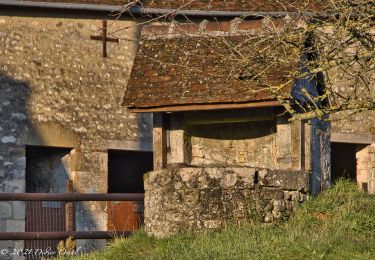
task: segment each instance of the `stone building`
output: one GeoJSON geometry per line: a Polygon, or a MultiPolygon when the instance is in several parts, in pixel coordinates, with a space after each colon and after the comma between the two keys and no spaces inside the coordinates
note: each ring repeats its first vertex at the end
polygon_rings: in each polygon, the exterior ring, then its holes
{"type": "MultiPolygon", "coordinates": [[[[332,117],[331,141],[332,143],[332,181],[341,177],[349,178],[357,182],[359,187],[371,193],[375,193],[375,167],[374,154],[375,132],[374,124],[375,120],[375,111],[366,111],[352,115],[349,113],[342,113],[332,117]]],[[[333,1],[320,0],[316,1],[297,1],[293,0],[279,1],[262,1],[258,0],[252,1],[210,1],[198,0],[187,3],[181,0],[173,1],[151,0],[153,1],[146,1],[148,7],[167,8],[181,8],[191,10],[224,11],[227,15],[231,12],[236,11],[242,11],[246,10],[248,16],[252,12],[265,12],[269,11],[278,12],[281,16],[283,12],[294,11],[302,5],[313,11],[323,11],[329,13],[332,6],[333,1]]],[[[347,94],[351,93],[356,96],[361,91],[361,95],[374,96],[374,89],[363,90],[356,88],[351,88],[345,82],[345,76],[341,74],[335,88],[347,94]]],[[[337,0],[338,4],[344,1],[337,0]]],[[[373,78],[375,74],[370,76],[373,78]]]]}
{"type": "MultiPolygon", "coordinates": [[[[331,140],[332,158],[332,181],[338,178],[342,177],[351,179],[357,182],[360,188],[372,194],[375,194],[375,130],[374,126],[375,118],[375,111],[366,111],[352,115],[345,113],[333,116],[331,140]]],[[[375,90],[371,90],[373,96],[375,90]]]]}
{"type": "MultiPolygon", "coordinates": [[[[217,72],[218,64],[210,63],[213,59],[192,59],[192,50],[204,52],[205,48],[198,48],[189,36],[194,36],[198,27],[219,35],[251,30],[263,25],[258,15],[248,17],[250,21],[238,24],[232,22],[242,12],[293,11],[293,8],[263,1],[213,1],[197,0],[186,6],[186,1],[142,0],[144,10],[136,6],[113,23],[114,16],[110,16],[110,11],[118,11],[120,5],[130,2],[123,0],[51,0],[15,1],[0,1],[0,192],[66,192],[66,181],[72,180],[75,192],[143,192],[142,173],[155,169],[145,177],[146,199],[146,227],[157,235],[188,229],[219,228],[231,222],[241,222],[249,217],[268,222],[288,216],[298,201],[303,200],[309,192],[315,193],[330,183],[328,126],[318,121],[288,123],[288,117],[280,115],[283,109],[266,93],[242,95],[240,84],[227,83],[220,77],[202,77],[203,73],[188,73],[177,66],[163,66],[154,60],[164,59],[168,64],[189,61],[217,72]],[[138,17],[144,21],[176,8],[180,9],[175,21],[190,19],[195,25],[178,24],[183,30],[183,38],[176,26],[144,25],[142,41],[138,49],[138,38],[141,30],[134,18],[138,17]],[[103,42],[90,39],[104,33],[102,19],[108,20],[107,35],[115,41],[106,43],[107,57],[103,57],[103,42]],[[123,104],[124,88],[130,88],[125,100],[131,111],[123,104]],[[223,23],[215,22],[216,18],[227,21],[223,23]],[[126,84],[132,71],[130,85],[126,84]],[[131,170],[124,173],[124,165],[131,170]],[[229,89],[229,99],[225,96],[229,89]]],[[[369,113],[366,128],[345,121],[344,126],[333,123],[332,141],[339,144],[333,146],[333,163],[340,175],[348,166],[342,165],[340,145],[344,145],[352,163],[349,167],[360,174],[356,179],[370,189],[370,171],[374,176],[373,153],[374,133],[369,113]]],[[[77,230],[109,230],[107,205],[103,203],[81,204],[77,212],[77,230]]],[[[28,210],[23,202],[0,202],[0,232],[29,231],[25,219],[28,210]]],[[[21,248],[25,246],[23,242],[0,241],[0,248],[21,248]]],[[[103,246],[104,241],[82,241],[81,245],[89,250],[103,246]]],[[[314,8],[325,8],[324,1],[311,1],[314,8]]],[[[43,204],[43,208],[53,208],[59,205],[43,204]]],[[[286,94],[294,91],[291,85],[286,94]]],[[[363,122],[363,117],[358,117],[357,122],[363,122]]],[[[274,80],[283,80],[276,74],[274,80]]]]}
{"type": "MultiPolygon", "coordinates": [[[[330,161],[329,124],[316,120],[290,123],[279,101],[274,98],[270,92],[251,82],[231,77],[227,59],[221,60],[219,54],[223,37],[228,44],[243,40],[246,34],[255,34],[263,28],[265,21],[243,21],[235,24],[228,22],[219,22],[195,24],[151,25],[143,27],[142,34],[124,102],[133,113],[153,113],[153,133],[154,171],[145,174],[145,226],[150,233],[161,236],[183,231],[222,228],[228,224],[256,220],[266,222],[277,221],[290,215],[298,203],[304,200],[308,193],[316,194],[330,182],[330,161]]],[[[286,50],[295,60],[295,64],[279,64],[263,74],[264,81],[283,84],[285,70],[283,66],[295,66],[297,70],[302,54],[298,51],[298,43],[293,43],[286,50]]],[[[288,87],[283,95],[292,97],[302,86],[312,91],[317,87],[313,82],[296,82],[288,87]]],[[[244,48],[238,51],[243,55],[252,50],[244,48]]]]}
{"type": "MultiPolygon", "coordinates": [[[[82,6],[71,4],[72,9],[60,9],[56,6],[28,7],[28,1],[22,1],[22,7],[17,7],[15,1],[1,1],[0,8],[0,192],[66,192],[67,180],[73,181],[74,191],[90,193],[125,192],[143,192],[142,174],[152,169],[152,128],[150,116],[133,114],[121,105],[126,84],[130,73],[137,44],[138,29],[133,19],[125,18],[112,24],[114,17],[108,15],[108,11],[92,12],[87,9],[91,6],[98,9],[99,5],[82,6]],[[103,57],[103,42],[89,39],[102,33],[103,19],[108,19],[108,36],[119,41],[107,43],[107,57],[103,57]],[[13,2],[13,6],[7,6],[7,2],[13,2]]],[[[65,226],[55,226],[48,230],[43,225],[34,231],[35,221],[43,221],[42,212],[52,211],[58,208],[63,210],[61,204],[44,204],[33,207],[25,206],[25,202],[0,202],[0,232],[46,231],[55,231],[64,230],[65,226]]],[[[106,203],[88,203],[78,205],[76,218],[76,230],[81,231],[97,230],[102,231],[113,229],[108,220],[106,203]]],[[[11,241],[0,241],[0,248],[19,249],[39,246],[11,241]]],[[[83,249],[89,250],[103,246],[105,240],[82,241],[83,249]]],[[[93,4],[104,3],[119,4],[124,1],[104,1],[90,1],[93,4]]],[[[79,3],[89,3],[89,1],[65,1],[79,3]]],[[[32,4],[39,4],[37,0],[32,4]]]]}

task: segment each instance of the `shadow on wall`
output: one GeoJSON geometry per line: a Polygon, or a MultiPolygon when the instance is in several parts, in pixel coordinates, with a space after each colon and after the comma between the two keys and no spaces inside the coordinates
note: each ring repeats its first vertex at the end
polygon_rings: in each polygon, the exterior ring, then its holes
{"type": "Polygon", "coordinates": [[[26,150],[27,163],[26,172],[26,192],[55,193],[61,193],[66,192],[66,184],[70,178],[69,177],[69,154],[72,149],[62,148],[28,146],[26,150]]]}
{"type": "MultiPolygon", "coordinates": [[[[42,137],[34,126],[30,117],[28,102],[31,96],[31,90],[27,82],[17,80],[6,75],[0,73],[0,192],[65,192],[69,169],[67,169],[70,149],[60,148],[51,148],[36,146],[25,146],[30,136],[33,138],[33,142],[40,144],[44,143],[42,137]]],[[[29,214],[38,209],[34,207],[25,207],[25,202],[0,202],[0,232],[17,232],[34,231],[61,230],[55,228],[65,228],[63,221],[61,227],[57,227],[57,220],[50,217],[58,217],[56,203],[39,203],[38,205],[41,210],[35,214],[36,218],[31,218],[29,214]],[[25,220],[27,213],[29,217],[25,220]],[[51,227],[49,223],[53,223],[51,227]]],[[[79,206],[77,208],[77,219],[83,223],[80,229],[87,230],[95,230],[97,223],[106,222],[105,216],[93,216],[89,211],[91,205],[79,206]]],[[[10,248],[23,248],[24,245],[16,242],[5,241],[10,248]]],[[[84,247],[94,247],[90,243],[84,247]]],[[[62,222],[64,217],[62,213],[62,222]]]]}
{"type": "Polygon", "coordinates": [[[29,121],[27,113],[27,104],[30,94],[30,89],[26,82],[13,79],[5,75],[0,75],[0,192],[25,192],[25,175],[26,161],[24,149],[20,145],[22,144],[22,140],[26,133],[32,130],[31,122],[29,121]]]}
{"type": "Polygon", "coordinates": [[[205,138],[221,140],[238,140],[253,139],[262,137],[270,135],[276,132],[276,126],[274,121],[260,121],[258,122],[229,123],[198,125],[189,126],[188,133],[190,136],[205,138]]]}
{"type": "MultiPolygon", "coordinates": [[[[27,83],[23,81],[16,80],[0,72],[0,192],[25,192],[26,184],[25,178],[26,172],[26,160],[25,151],[21,141],[26,132],[32,129],[31,124],[27,115],[27,105],[30,95],[30,89],[27,83]]],[[[0,202],[0,231],[7,232],[25,232],[25,206],[24,202],[15,201],[13,202],[0,202]]],[[[0,241],[0,248],[6,248],[11,250],[25,247],[23,241],[0,241]]]]}
{"type": "Polygon", "coordinates": [[[152,142],[152,131],[153,127],[152,118],[152,114],[150,113],[139,113],[137,114],[138,132],[138,141],[143,142],[152,142]]]}

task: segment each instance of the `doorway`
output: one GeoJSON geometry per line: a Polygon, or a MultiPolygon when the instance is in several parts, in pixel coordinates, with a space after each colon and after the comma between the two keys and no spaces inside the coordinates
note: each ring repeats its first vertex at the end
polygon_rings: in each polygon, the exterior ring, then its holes
{"type": "MultiPolygon", "coordinates": [[[[33,146],[26,146],[26,193],[61,193],[66,192],[66,184],[69,179],[69,154],[72,149],[51,147],[33,146]]],[[[63,202],[31,201],[25,203],[25,232],[40,232],[65,231],[65,207],[63,202]]],[[[56,248],[59,240],[25,240],[25,249],[36,248],[44,250],[48,248],[56,248]]]]}
{"type": "Polygon", "coordinates": [[[356,164],[357,166],[356,155],[357,145],[352,143],[341,143],[331,142],[331,159],[332,175],[331,173],[333,183],[340,178],[344,178],[349,179],[355,182],[357,178],[356,173],[356,164]]]}
{"type": "MultiPolygon", "coordinates": [[[[144,193],[143,174],[153,170],[153,152],[130,151],[114,150],[108,150],[108,193],[144,193]]],[[[133,231],[140,228],[143,223],[143,211],[144,207],[143,202],[136,202],[124,201],[122,202],[108,202],[108,230],[121,231],[133,231]]]]}

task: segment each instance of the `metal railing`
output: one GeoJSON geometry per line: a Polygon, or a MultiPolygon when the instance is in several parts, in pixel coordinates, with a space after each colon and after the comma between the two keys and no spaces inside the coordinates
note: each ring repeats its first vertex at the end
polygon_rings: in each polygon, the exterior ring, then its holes
{"type": "MultiPolygon", "coordinates": [[[[77,213],[75,209],[77,203],[86,202],[100,202],[104,201],[111,202],[143,202],[144,198],[144,194],[140,193],[56,193],[0,193],[0,201],[21,201],[25,202],[25,207],[29,207],[34,208],[36,213],[43,214],[43,210],[40,210],[42,202],[44,206],[42,207],[53,208],[51,209],[61,207],[60,215],[63,214],[63,224],[50,223],[47,225],[53,226],[62,225],[61,231],[28,231],[26,227],[26,232],[0,232],[0,240],[62,240],[71,237],[78,239],[109,239],[117,237],[128,236],[133,232],[126,230],[89,231],[75,231],[76,213],[77,213]],[[57,204],[49,205],[48,202],[62,202],[62,206],[57,206],[57,204]],[[28,203],[29,202],[35,203],[35,205],[28,203]]],[[[116,212],[119,214],[118,218],[126,218],[121,211],[117,210],[116,212]]],[[[49,213],[52,218],[57,216],[56,213],[49,213]]],[[[112,208],[108,205],[117,205],[107,203],[107,207],[112,208]]],[[[27,218],[27,212],[25,209],[25,218],[27,218]]],[[[115,207],[113,207],[111,211],[115,211],[115,207]]]]}

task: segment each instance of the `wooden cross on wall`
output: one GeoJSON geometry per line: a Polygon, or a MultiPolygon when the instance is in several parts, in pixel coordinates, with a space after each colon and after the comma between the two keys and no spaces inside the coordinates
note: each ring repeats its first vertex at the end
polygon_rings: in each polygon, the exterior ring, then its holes
{"type": "Polygon", "coordinates": [[[107,37],[107,22],[108,21],[104,20],[102,22],[102,31],[100,36],[90,36],[90,39],[95,40],[99,40],[103,42],[103,57],[107,57],[107,42],[114,42],[119,43],[119,39],[117,38],[115,38],[107,37]]]}

